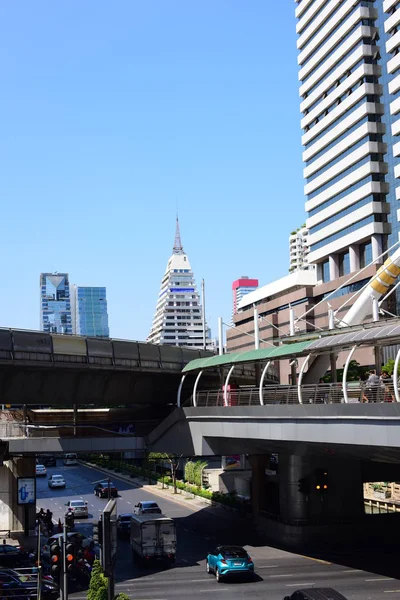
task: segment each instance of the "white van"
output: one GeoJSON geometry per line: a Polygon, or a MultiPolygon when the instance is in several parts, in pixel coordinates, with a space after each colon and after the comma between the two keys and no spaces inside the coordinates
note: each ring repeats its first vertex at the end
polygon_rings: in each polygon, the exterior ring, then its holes
{"type": "Polygon", "coordinates": [[[64,455],[63,465],[74,465],[78,464],[77,458],[77,454],[75,453],[68,453],[64,455]]]}

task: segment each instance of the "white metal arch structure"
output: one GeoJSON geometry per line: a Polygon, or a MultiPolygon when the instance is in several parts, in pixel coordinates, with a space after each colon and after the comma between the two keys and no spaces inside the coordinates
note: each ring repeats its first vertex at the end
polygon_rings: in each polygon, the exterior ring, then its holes
{"type": "Polygon", "coordinates": [[[352,357],[358,345],[354,345],[356,346],[353,346],[348,355],[344,368],[343,373],[342,388],[344,400],[345,403],[348,403],[347,384],[347,374],[349,365],[352,357]]]}
{"type": "Polygon", "coordinates": [[[265,366],[262,372],[260,380],[259,389],[259,395],[260,405],[264,405],[263,398],[263,385],[265,377],[267,373],[267,371],[271,363],[271,361],[268,361],[265,366]]]}
{"type": "Polygon", "coordinates": [[[196,407],[197,407],[197,401],[196,396],[198,383],[201,376],[203,372],[203,370],[200,370],[197,376],[194,384],[193,393],[193,406],[196,407]]]}
{"type": "Polygon", "coordinates": [[[223,394],[224,400],[224,405],[227,406],[228,406],[228,386],[230,378],[235,366],[233,364],[230,368],[225,381],[224,392],[224,396],[223,394]]]}
{"type": "Polygon", "coordinates": [[[400,402],[400,395],[398,387],[398,377],[397,372],[398,374],[398,368],[400,360],[400,350],[399,350],[396,356],[393,373],[393,380],[394,390],[396,401],[396,402],[400,402]]]}
{"type": "Polygon", "coordinates": [[[181,405],[181,393],[184,381],[186,377],[186,374],[184,374],[181,379],[178,390],[177,395],[177,407],[180,407],[181,405]]]}
{"type": "Polygon", "coordinates": [[[303,403],[302,398],[302,394],[301,387],[303,375],[306,367],[311,356],[311,354],[309,354],[305,359],[301,367],[298,379],[297,387],[298,397],[299,403],[302,404],[303,403]]]}

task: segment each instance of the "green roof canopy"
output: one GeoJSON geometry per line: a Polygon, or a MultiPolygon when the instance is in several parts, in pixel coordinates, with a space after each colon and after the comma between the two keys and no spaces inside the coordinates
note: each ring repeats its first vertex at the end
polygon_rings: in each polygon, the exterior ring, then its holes
{"type": "Polygon", "coordinates": [[[311,339],[307,341],[299,342],[255,350],[247,351],[249,352],[219,355],[208,358],[196,359],[188,363],[181,372],[185,373],[202,370],[208,368],[213,368],[221,366],[266,360],[272,360],[288,358],[294,355],[299,355],[307,352],[306,351],[313,342],[311,339]]]}

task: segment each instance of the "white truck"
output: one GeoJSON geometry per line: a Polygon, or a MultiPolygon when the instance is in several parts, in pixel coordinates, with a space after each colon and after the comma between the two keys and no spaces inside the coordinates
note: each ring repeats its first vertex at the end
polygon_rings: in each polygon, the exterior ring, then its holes
{"type": "Polygon", "coordinates": [[[149,562],[153,560],[162,560],[167,561],[172,564],[175,560],[177,543],[176,536],[176,528],[173,519],[160,515],[132,515],[131,522],[130,543],[132,551],[132,556],[141,562],[149,562]]]}

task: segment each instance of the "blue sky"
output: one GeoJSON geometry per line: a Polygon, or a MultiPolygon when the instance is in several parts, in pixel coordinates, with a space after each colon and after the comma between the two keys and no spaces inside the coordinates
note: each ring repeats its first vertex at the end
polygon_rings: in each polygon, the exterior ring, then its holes
{"type": "Polygon", "coordinates": [[[188,254],[198,282],[205,278],[207,294],[207,318],[215,334],[219,314],[228,320],[231,312],[231,281],[243,275],[259,278],[261,285],[288,274],[288,234],[305,220],[301,155],[294,1],[203,0],[195,3],[184,0],[120,0],[114,4],[100,0],[60,2],[21,0],[0,5],[0,71],[1,75],[0,184],[1,207],[0,268],[2,287],[0,298],[1,327],[39,328],[39,275],[41,271],[68,271],[74,284],[107,286],[111,336],[144,340],[149,333],[161,279],[173,245],[175,216],[178,207],[184,248],[188,254]]]}

